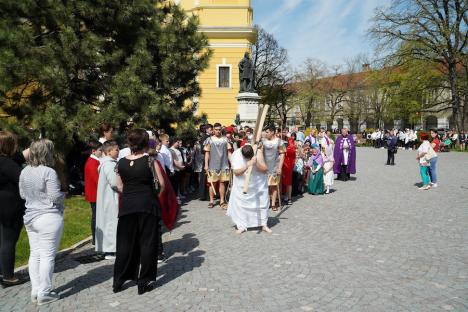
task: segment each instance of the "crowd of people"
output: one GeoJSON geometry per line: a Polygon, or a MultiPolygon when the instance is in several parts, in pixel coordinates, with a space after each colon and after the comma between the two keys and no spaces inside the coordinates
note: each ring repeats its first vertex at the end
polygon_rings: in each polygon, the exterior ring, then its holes
{"type": "MultiPolygon", "coordinates": [[[[87,143],[84,161],[68,165],[69,177],[79,166],[84,186],[84,198],[90,203],[92,240],[96,253],[104,259],[115,259],[113,291],[118,293],[128,279],[137,281],[138,295],[154,289],[157,272],[157,263],[166,260],[162,240],[162,224],[170,230],[174,226],[180,204],[192,198],[208,201],[207,207],[224,209],[235,225],[238,235],[253,227],[261,227],[266,234],[272,232],[267,223],[269,212],[277,213],[286,205],[291,205],[295,197],[307,193],[316,195],[332,193],[335,176],[346,183],[356,171],[356,140],[346,127],[338,135],[324,129],[314,129],[306,135],[301,129],[278,128],[270,124],[260,130],[260,136],[250,127],[223,126],[219,123],[201,125],[194,138],[184,140],[169,135],[163,130],[130,129],[126,132],[124,145],[114,138],[114,127],[106,122],[100,126],[98,135],[87,143]]],[[[0,265],[1,281],[4,286],[12,286],[25,282],[14,275],[15,247],[21,228],[25,226],[30,244],[29,271],[31,283],[31,300],[39,305],[47,304],[60,298],[53,290],[52,281],[54,262],[64,225],[64,199],[74,182],[64,182],[60,167],[56,162],[54,143],[46,139],[35,140],[24,152],[19,152],[16,135],[7,131],[0,131],[0,201],[4,203],[0,213],[0,265]]],[[[432,142],[426,132],[418,135],[423,144],[419,145],[417,158],[424,190],[437,187],[437,155],[442,144],[436,131],[431,131],[432,142]]],[[[394,165],[394,154],[399,147],[413,148],[395,130],[389,130],[375,147],[388,147],[388,165],[394,165]]]]}
{"type": "MultiPolygon", "coordinates": [[[[382,129],[376,129],[371,132],[362,131],[361,136],[370,141],[373,147],[378,148],[387,148],[388,139],[391,135],[396,137],[396,147],[400,149],[415,150],[423,141],[418,134],[418,131],[407,128],[403,130],[394,128],[386,130],[382,129]]],[[[439,130],[433,129],[440,139],[440,152],[447,152],[453,149],[458,149],[465,152],[468,141],[468,131],[460,131],[459,133],[454,130],[439,130]]],[[[425,131],[419,131],[420,133],[425,131]]]]}

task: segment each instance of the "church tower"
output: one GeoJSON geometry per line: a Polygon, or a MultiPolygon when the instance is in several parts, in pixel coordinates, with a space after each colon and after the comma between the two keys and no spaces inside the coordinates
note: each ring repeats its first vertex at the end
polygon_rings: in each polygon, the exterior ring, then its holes
{"type": "Polygon", "coordinates": [[[256,34],[253,25],[253,13],[250,0],[180,0],[175,2],[180,5],[189,14],[196,14],[200,20],[200,30],[208,37],[210,46],[213,51],[209,66],[199,77],[199,81],[202,93],[198,101],[198,113],[207,113],[209,123],[219,122],[224,125],[233,124],[238,110],[236,97],[239,91],[239,76],[238,63],[243,57],[245,52],[251,52],[251,45],[255,42],[256,34]]]}

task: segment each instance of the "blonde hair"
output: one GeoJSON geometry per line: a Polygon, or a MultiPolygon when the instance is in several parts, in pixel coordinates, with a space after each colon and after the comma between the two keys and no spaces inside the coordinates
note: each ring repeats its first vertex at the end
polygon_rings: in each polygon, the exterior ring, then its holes
{"type": "Polygon", "coordinates": [[[159,137],[159,141],[162,141],[167,139],[168,141],[169,139],[169,135],[165,134],[161,134],[159,137]]]}
{"type": "Polygon", "coordinates": [[[50,167],[54,167],[55,163],[54,146],[53,142],[47,139],[40,139],[42,140],[35,141],[31,144],[30,148],[30,152],[28,160],[29,165],[36,167],[41,165],[50,167]]]}

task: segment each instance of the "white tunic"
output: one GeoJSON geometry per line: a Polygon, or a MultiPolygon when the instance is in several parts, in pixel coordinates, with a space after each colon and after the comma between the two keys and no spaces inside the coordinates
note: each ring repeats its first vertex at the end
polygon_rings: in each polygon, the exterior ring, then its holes
{"type": "Polygon", "coordinates": [[[118,217],[118,208],[119,198],[116,185],[116,176],[115,167],[117,162],[110,157],[106,156],[101,159],[101,163],[99,167],[99,175],[96,205],[96,239],[95,244],[96,251],[108,253],[116,252],[116,241],[118,217]]]}
{"type": "MultiPolygon", "coordinates": [[[[229,216],[236,225],[238,229],[246,229],[252,227],[257,227],[267,225],[268,218],[269,198],[268,192],[267,173],[261,173],[254,167],[252,171],[248,192],[246,195],[243,192],[245,173],[239,176],[233,175],[233,183],[230,198],[228,205],[227,216],[229,216]]],[[[247,162],[242,155],[240,148],[232,154],[232,170],[244,168],[247,162]]]]}
{"type": "Polygon", "coordinates": [[[343,157],[342,164],[344,165],[348,165],[349,153],[350,146],[348,138],[343,138],[343,157]]]}

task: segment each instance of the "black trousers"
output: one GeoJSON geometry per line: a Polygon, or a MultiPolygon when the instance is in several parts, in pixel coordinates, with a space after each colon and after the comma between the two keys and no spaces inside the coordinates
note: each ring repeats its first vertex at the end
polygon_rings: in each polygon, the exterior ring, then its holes
{"type": "Polygon", "coordinates": [[[146,213],[135,213],[119,217],[117,229],[117,239],[116,258],[114,266],[114,273],[113,288],[119,288],[128,280],[135,280],[138,285],[145,285],[150,282],[156,280],[157,272],[157,261],[159,241],[159,220],[156,216],[146,213]]]}
{"type": "Polygon", "coordinates": [[[341,172],[340,170],[339,178],[343,181],[347,181],[350,179],[350,175],[351,174],[347,173],[347,167],[349,166],[345,165],[341,165],[341,172]]]}
{"type": "Polygon", "coordinates": [[[396,164],[395,163],[394,161],[395,153],[395,152],[390,149],[388,149],[387,152],[387,165],[393,164],[392,165],[396,164]]]}
{"type": "Polygon", "coordinates": [[[208,191],[207,186],[206,188],[207,179],[206,175],[204,171],[198,173],[200,176],[199,182],[200,180],[199,187],[199,196],[200,200],[205,201],[209,198],[208,191]]]}
{"type": "Polygon", "coordinates": [[[18,220],[20,221],[13,224],[4,225],[0,223],[0,271],[5,279],[10,279],[14,277],[14,269],[15,259],[16,245],[23,225],[22,220],[18,220]]]}
{"type": "Polygon", "coordinates": [[[174,174],[170,175],[169,178],[170,181],[174,191],[177,197],[179,194],[179,186],[181,177],[181,173],[179,171],[175,171],[174,174]]]}
{"type": "Polygon", "coordinates": [[[302,195],[302,186],[303,176],[299,173],[295,171],[293,171],[292,190],[292,196],[297,196],[302,195]]]}
{"type": "Polygon", "coordinates": [[[95,245],[95,239],[96,221],[96,203],[90,203],[91,208],[92,212],[91,221],[92,241],[92,244],[95,245]]]}

